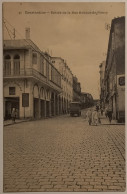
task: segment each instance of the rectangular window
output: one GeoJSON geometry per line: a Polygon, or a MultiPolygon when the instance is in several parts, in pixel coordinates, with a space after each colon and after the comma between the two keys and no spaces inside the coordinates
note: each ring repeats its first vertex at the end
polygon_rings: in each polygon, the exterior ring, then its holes
{"type": "Polygon", "coordinates": [[[9,87],[9,95],[15,95],[15,87],[9,87]]]}

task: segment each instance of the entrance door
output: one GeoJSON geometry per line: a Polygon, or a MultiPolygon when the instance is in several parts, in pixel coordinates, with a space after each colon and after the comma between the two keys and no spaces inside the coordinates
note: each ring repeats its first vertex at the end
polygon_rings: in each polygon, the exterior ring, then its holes
{"type": "Polygon", "coordinates": [[[45,116],[45,111],[44,100],[41,100],[41,118],[44,118],[45,116]]]}
{"type": "Polygon", "coordinates": [[[34,98],[34,118],[39,118],[39,99],[38,98],[34,98]]]}
{"type": "Polygon", "coordinates": [[[49,101],[46,101],[46,117],[49,117],[49,101]]]}
{"type": "Polygon", "coordinates": [[[13,108],[17,109],[16,110],[16,118],[19,118],[19,97],[8,97],[6,98],[5,99],[5,119],[11,119],[11,113],[13,108]]]}

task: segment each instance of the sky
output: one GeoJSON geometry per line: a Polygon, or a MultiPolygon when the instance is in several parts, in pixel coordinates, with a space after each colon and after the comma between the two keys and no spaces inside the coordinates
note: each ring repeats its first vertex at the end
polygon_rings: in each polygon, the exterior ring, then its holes
{"type": "MultiPolygon", "coordinates": [[[[13,37],[11,33],[15,27],[16,33],[16,39],[25,38],[25,28],[30,26],[30,38],[40,49],[40,50],[49,52],[50,55],[54,57],[60,57],[64,59],[74,75],[78,78],[78,80],[81,84],[81,88],[82,92],[86,92],[91,93],[94,99],[99,99],[99,79],[100,81],[99,72],[99,66],[101,62],[106,60],[107,51],[109,38],[110,28],[106,28],[107,26],[111,26],[111,20],[117,17],[125,16],[125,2],[63,2],[65,3],[59,2],[27,2],[18,3],[20,2],[8,3],[3,3],[3,15],[6,26],[10,33],[12,39],[13,37]]],[[[4,25],[3,27],[4,35],[4,39],[11,39],[4,25]]]]}

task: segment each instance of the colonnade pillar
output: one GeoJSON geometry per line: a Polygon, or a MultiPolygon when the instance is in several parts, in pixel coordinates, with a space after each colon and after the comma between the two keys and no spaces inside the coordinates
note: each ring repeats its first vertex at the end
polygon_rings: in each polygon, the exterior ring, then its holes
{"type": "Polygon", "coordinates": [[[44,100],[44,117],[46,117],[46,100],[44,100]]]}
{"type": "Polygon", "coordinates": [[[49,101],[49,117],[51,117],[51,101],[49,101]]]}
{"type": "Polygon", "coordinates": [[[41,118],[41,103],[39,102],[41,102],[39,97],[38,102],[38,117],[41,118]]]}

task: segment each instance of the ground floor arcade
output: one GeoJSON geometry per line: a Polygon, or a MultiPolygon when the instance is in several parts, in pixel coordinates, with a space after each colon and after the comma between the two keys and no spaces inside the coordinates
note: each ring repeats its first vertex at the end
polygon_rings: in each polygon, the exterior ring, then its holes
{"type": "Polygon", "coordinates": [[[62,97],[61,92],[60,90],[57,90],[52,87],[52,88],[47,85],[40,83],[38,83],[32,80],[21,80],[21,79],[17,81],[15,80],[5,81],[4,84],[4,108],[4,119],[10,119],[11,117],[12,108],[16,108],[16,117],[21,119],[28,118],[33,118],[38,119],[50,117],[54,116],[68,113],[69,107],[69,101],[62,97]]]}

